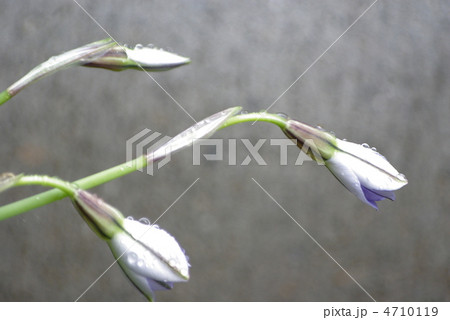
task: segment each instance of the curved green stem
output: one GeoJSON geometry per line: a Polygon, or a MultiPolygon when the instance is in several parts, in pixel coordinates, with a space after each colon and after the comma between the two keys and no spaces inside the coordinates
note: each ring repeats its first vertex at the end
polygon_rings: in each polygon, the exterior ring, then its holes
{"type": "MultiPolygon", "coordinates": [[[[148,165],[146,155],[128,162],[92,175],[73,182],[74,185],[82,189],[89,189],[105,183],[130,173],[142,169],[148,165]]],[[[45,205],[55,201],[60,200],[67,196],[67,188],[65,192],[58,189],[54,189],[0,207],[0,220],[6,219],[45,205]]],[[[230,118],[218,129],[223,129],[230,126],[241,123],[262,121],[271,123],[276,125],[283,129],[285,128],[287,119],[278,115],[265,112],[241,114],[230,118]]],[[[29,185],[33,181],[27,180],[29,185]]]]}
{"type": "Polygon", "coordinates": [[[56,188],[64,192],[67,196],[73,197],[76,191],[76,186],[70,183],[54,177],[38,175],[30,175],[28,176],[23,176],[16,182],[15,182],[14,186],[39,185],[56,188]]]}
{"type": "Polygon", "coordinates": [[[241,123],[248,122],[256,122],[260,121],[267,122],[274,124],[278,126],[282,129],[286,128],[286,123],[287,119],[276,114],[267,113],[263,111],[264,112],[250,113],[237,115],[230,118],[218,129],[223,129],[230,126],[241,123]]]}
{"type": "MultiPolygon", "coordinates": [[[[62,199],[66,197],[67,193],[58,189],[53,189],[0,207],[0,221],[20,214],[28,211],[62,199]]],[[[82,189],[89,189],[140,169],[148,165],[145,155],[136,159],[112,168],[100,172],[76,181],[72,184],[82,189]]]]}

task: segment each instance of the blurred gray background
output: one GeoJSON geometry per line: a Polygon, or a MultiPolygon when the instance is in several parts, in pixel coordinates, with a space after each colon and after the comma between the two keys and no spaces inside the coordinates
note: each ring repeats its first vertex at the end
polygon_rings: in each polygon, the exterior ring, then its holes
{"type": "MultiPolygon", "coordinates": [[[[193,167],[191,149],[174,155],[171,162],[152,176],[137,172],[92,190],[127,215],[155,220],[199,177],[198,181],[157,223],[177,238],[189,256],[192,265],[190,282],[175,285],[173,291],[157,292],[158,301],[370,301],[370,297],[279,208],[251,178],[259,182],[287,212],[303,226],[377,301],[441,301],[450,299],[449,245],[450,137],[450,3],[446,1],[378,1],[270,110],[274,112],[283,112],[296,119],[334,131],[338,137],[376,146],[400,172],[406,175],[410,184],[397,192],[396,202],[382,201],[378,213],[343,188],[325,168],[310,162],[294,167],[298,151],[291,148],[288,166],[279,166],[279,149],[266,143],[260,150],[267,165],[229,166],[227,161],[206,162],[193,167]]],[[[190,65],[153,76],[197,121],[230,106],[241,105],[249,112],[268,108],[374,1],[354,1],[94,1],[77,0],[119,43],[151,43],[193,59],[190,65]]],[[[37,82],[0,107],[0,171],[48,174],[72,181],[125,162],[125,141],[146,127],[172,137],[194,123],[190,117],[145,73],[134,71],[115,72],[77,67],[65,70],[37,82]]],[[[66,199],[0,222],[0,301],[74,301],[115,261],[106,244],[95,236],[66,199]]],[[[0,87],[2,91],[38,64],[53,55],[108,36],[73,0],[0,1],[0,87]]],[[[132,285],[115,264],[79,301],[142,301],[146,300],[132,285]]],[[[254,143],[261,138],[284,138],[282,132],[272,124],[240,124],[217,133],[215,138],[247,138],[254,143]]],[[[0,195],[2,205],[46,189],[23,186],[0,195]]],[[[238,164],[249,154],[239,142],[238,164]]]]}

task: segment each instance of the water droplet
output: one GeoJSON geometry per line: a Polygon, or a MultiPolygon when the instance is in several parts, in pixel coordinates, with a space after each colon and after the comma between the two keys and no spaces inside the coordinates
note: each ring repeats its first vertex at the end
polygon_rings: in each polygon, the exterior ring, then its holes
{"type": "Polygon", "coordinates": [[[347,139],[345,138],[341,139],[344,141],[347,141],[347,139]]]}
{"type": "Polygon", "coordinates": [[[377,149],[374,147],[372,147],[371,150],[375,152],[377,152],[377,149]]]}
{"type": "Polygon", "coordinates": [[[244,110],[240,112],[242,113],[240,114],[247,114],[249,112],[245,110],[244,110]]]}
{"type": "Polygon", "coordinates": [[[122,47],[127,48],[129,48],[129,45],[127,44],[123,44],[122,47]]]}
{"type": "Polygon", "coordinates": [[[135,264],[137,260],[137,258],[138,258],[136,253],[132,252],[128,254],[127,255],[127,262],[130,264],[135,264]]]}
{"type": "Polygon", "coordinates": [[[137,261],[137,265],[140,269],[141,268],[144,266],[144,261],[141,259],[137,261]]]}
{"type": "Polygon", "coordinates": [[[142,218],[141,219],[140,217],[139,222],[146,225],[150,225],[151,224],[150,220],[144,217],[142,218]]]}
{"type": "Polygon", "coordinates": [[[142,49],[145,47],[141,44],[136,44],[135,47],[135,49],[142,49]]]}
{"type": "Polygon", "coordinates": [[[319,125],[318,125],[314,128],[321,130],[323,130],[323,128],[319,125]]]}
{"type": "Polygon", "coordinates": [[[134,217],[133,216],[129,216],[125,218],[128,220],[134,220],[134,217]]]}
{"type": "Polygon", "coordinates": [[[289,116],[287,114],[280,112],[276,113],[276,115],[280,117],[285,119],[289,119],[289,116]]]}
{"type": "Polygon", "coordinates": [[[397,177],[398,179],[404,181],[406,181],[407,180],[404,174],[400,173],[397,175],[397,177]]]}
{"type": "Polygon", "coordinates": [[[155,45],[151,43],[150,42],[147,46],[147,48],[153,49],[154,47],[155,49],[155,45]]]}
{"type": "Polygon", "coordinates": [[[169,262],[169,266],[173,268],[173,266],[174,268],[176,264],[175,260],[171,259],[169,262]]]}
{"type": "Polygon", "coordinates": [[[362,143],[362,146],[366,148],[367,148],[371,147],[366,143],[362,143]]]}

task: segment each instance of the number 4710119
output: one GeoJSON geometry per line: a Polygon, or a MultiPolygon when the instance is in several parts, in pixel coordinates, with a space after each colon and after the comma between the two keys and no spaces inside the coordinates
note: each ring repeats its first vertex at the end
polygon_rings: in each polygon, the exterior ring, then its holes
{"type": "Polygon", "coordinates": [[[388,316],[437,316],[438,314],[438,308],[436,307],[386,307],[386,309],[382,312],[388,316]]]}

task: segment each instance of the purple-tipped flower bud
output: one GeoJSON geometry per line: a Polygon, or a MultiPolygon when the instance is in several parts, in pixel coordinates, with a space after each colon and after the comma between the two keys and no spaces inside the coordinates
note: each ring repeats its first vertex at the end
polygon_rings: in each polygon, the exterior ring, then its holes
{"type": "Polygon", "coordinates": [[[314,160],[323,159],[326,166],[331,172],[347,189],[358,197],[362,201],[376,209],[378,209],[376,202],[387,198],[393,200],[395,199],[394,191],[406,185],[408,182],[404,175],[400,174],[386,159],[386,158],[365,144],[361,145],[354,143],[338,139],[331,133],[327,132],[320,128],[315,128],[295,120],[288,120],[284,132],[290,138],[296,138],[299,147],[309,146],[306,151],[314,160]]]}
{"type": "Polygon", "coordinates": [[[136,221],[129,218],[125,219],[120,212],[96,196],[86,191],[77,190],[73,198],[74,204],[83,218],[88,224],[102,239],[106,240],[114,256],[125,273],[135,286],[150,300],[154,299],[154,290],[171,289],[174,282],[183,282],[189,280],[189,263],[183,250],[172,236],[157,226],[150,224],[146,218],[136,221]]]}
{"type": "Polygon", "coordinates": [[[189,278],[189,264],[186,255],[175,239],[168,233],[155,225],[150,225],[147,219],[142,219],[138,221],[126,218],[123,224],[125,232],[117,233],[108,243],[114,255],[118,260],[120,266],[130,279],[143,294],[150,300],[154,300],[154,295],[153,291],[160,290],[171,289],[174,282],[186,282],[189,278]]]}

